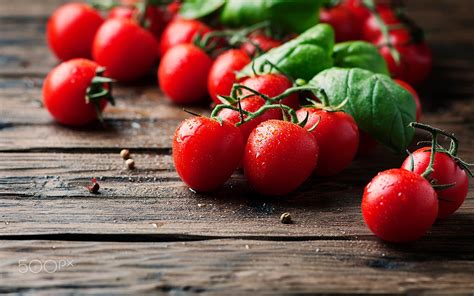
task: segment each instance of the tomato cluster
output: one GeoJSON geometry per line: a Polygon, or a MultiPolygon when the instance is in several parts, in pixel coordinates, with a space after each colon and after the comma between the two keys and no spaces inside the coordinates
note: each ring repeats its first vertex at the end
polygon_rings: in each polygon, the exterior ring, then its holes
{"type": "MultiPolygon", "coordinates": [[[[122,0],[120,5],[98,9],[87,4],[73,3],[63,5],[52,14],[47,26],[47,41],[53,53],[63,62],[51,71],[45,80],[43,88],[44,105],[59,123],[74,126],[85,125],[102,118],[101,113],[109,102],[113,104],[112,81],[134,82],[155,71],[160,88],[171,102],[178,104],[202,103],[211,98],[214,108],[210,116],[197,116],[183,121],[176,130],[173,141],[173,157],[176,170],[185,184],[196,192],[212,192],[222,186],[236,170],[242,169],[249,184],[259,195],[280,196],[296,191],[310,176],[334,176],[348,167],[356,156],[369,153],[378,144],[372,135],[363,130],[364,124],[344,107],[350,98],[333,107],[326,91],[298,78],[309,79],[333,64],[334,35],[329,25],[319,25],[301,43],[293,32],[280,32],[266,22],[254,24],[247,28],[231,29],[222,26],[210,10],[207,15],[199,15],[207,9],[197,9],[195,20],[178,15],[181,1],[152,1],[122,0]],[[301,67],[307,62],[317,66],[315,74],[301,67]],[[273,53],[274,60],[266,59],[273,53]]],[[[362,201],[362,215],[370,230],[385,241],[398,242],[415,240],[425,233],[437,218],[443,219],[453,214],[462,204],[468,192],[469,165],[457,157],[457,138],[442,131],[419,123],[411,123],[415,127],[430,131],[433,135],[432,146],[419,149],[406,159],[401,168],[381,172],[366,186],[362,201]],[[436,142],[438,133],[452,138],[450,149],[445,149],[436,142]]],[[[405,96],[410,115],[414,120],[414,106],[408,92],[416,103],[416,121],[420,120],[422,113],[420,99],[412,86],[423,82],[431,72],[432,59],[430,50],[415,23],[386,3],[357,0],[343,0],[318,12],[322,22],[331,24],[335,32],[336,41],[365,40],[377,46],[366,43],[373,50],[361,54],[377,56],[385,71],[373,71],[379,80],[395,85],[401,97],[405,96]],[[384,59],[394,80],[390,79],[384,59]]],[[[263,5],[259,8],[266,13],[273,5],[263,5]]],[[[189,0],[186,10],[199,4],[189,0]]],[[[353,55],[349,60],[362,59],[353,55]]],[[[344,68],[360,67],[352,64],[344,68]]]]}
{"type": "Polygon", "coordinates": [[[332,25],[336,34],[336,38],[337,42],[361,39],[375,44],[386,61],[392,76],[402,80],[411,84],[418,84],[426,80],[431,71],[432,65],[432,54],[427,44],[424,40],[422,32],[413,21],[407,18],[398,7],[391,7],[390,3],[396,1],[381,1],[373,7],[368,7],[363,4],[363,0],[344,0],[339,2],[334,6],[329,6],[320,10],[320,17],[321,21],[332,25]]]}

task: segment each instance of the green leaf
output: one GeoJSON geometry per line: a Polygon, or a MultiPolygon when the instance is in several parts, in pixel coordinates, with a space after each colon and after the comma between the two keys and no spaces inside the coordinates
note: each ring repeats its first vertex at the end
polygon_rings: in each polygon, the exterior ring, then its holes
{"type": "Polygon", "coordinates": [[[389,75],[389,71],[385,61],[375,46],[367,42],[361,41],[351,41],[335,44],[333,56],[335,66],[345,68],[356,68],[354,67],[365,69],[377,73],[389,75]]]}
{"type": "Polygon", "coordinates": [[[221,21],[225,26],[237,27],[246,26],[268,20],[275,26],[277,26],[288,32],[300,33],[317,24],[318,20],[319,10],[322,4],[322,0],[233,0],[227,0],[221,15],[221,21]]]}
{"type": "MultiPolygon", "coordinates": [[[[273,72],[279,72],[279,70],[295,79],[300,78],[308,80],[321,71],[330,67],[333,65],[332,57],[332,52],[334,44],[334,31],[328,24],[320,24],[311,28],[296,38],[287,42],[280,46],[271,50],[264,54],[258,57],[254,61],[254,68],[258,74],[263,74],[273,72]],[[277,66],[278,70],[269,65],[263,66],[268,61],[277,66]]],[[[238,73],[237,77],[240,78],[253,75],[252,64],[248,64],[242,71],[238,73]]]]}
{"type": "Polygon", "coordinates": [[[414,134],[414,129],[408,126],[410,122],[416,121],[416,107],[412,95],[402,87],[397,84],[388,76],[381,74],[376,74],[369,71],[358,68],[347,69],[339,68],[332,68],[324,71],[315,76],[309,83],[311,86],[320,88],[325,90],[331,105],[338,105],[347,98],[349,98],[348,102],[343,106],[343,110],[352,115],[360,128],[371,135],[376,139],[390,148],[399,152],[403,152],[411,142],[414,134]]]}
{"type": "Polygon", "coordinates": [[[224,5],[226,1],[224,0],[186,0],[181,4],[180,13],[179,11],[180,16],[186,19],[194,19],[201,18],[210,14],[216,11],[224,5]]]}

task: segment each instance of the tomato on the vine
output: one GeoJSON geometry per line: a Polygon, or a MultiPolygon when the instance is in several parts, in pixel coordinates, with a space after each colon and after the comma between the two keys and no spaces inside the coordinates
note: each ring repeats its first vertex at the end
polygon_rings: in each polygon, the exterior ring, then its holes
{"type": "Polygon", "coordinates": [[[136,80],[142,77],[148,73],[156,62],[158,58],[158,45],[155,39],[151,33],[141,27],[135,22],[131,20],[120,18],[108,19],[100,28],[95,37],[93,45],[93,56],[95,61],[101,65],[107,68],[106,75],[117,80],[127,82],[136,80]]]}
{"type": "Polygon", "coordinates": [[[351,10],[348,6],[342,5],[337,5],[330,8],[322,8],[320,11],[320,20],[322,23],[326,23],[330,24],[333,28],[335,32],[336,41],[339,42],[354,40],[358,40],[360,36],[360,32],[358,29],[356,24],[357,22],[351,10]]]}
{"type": "Polygon", "coordinates": [[[203,36],[212,30],[209,27],[203,23],[197,20],[192,20],[178,19],[170,22],[164,30],[162,34],[159,47],[161,56],[162,56],[171,48],[177,45],[182,44],[188,44],[193,43],[194,38],[198,35],[203,36]]]}
{"type": "Polygon", "coordinates": [[[207,93],[207,81],[209,72],[212,65],[212,60],[203,50],[192,44],[181,44],[169,49],[162,58],[158,71],[158,82],[163,92],[174,102],[180,104],[188,104],[197,102],[206,97],[207,93]]]}
{"type": "Polygon", "coordinates": [[[60,7],[53,13],[48,21],[46,34],[48,45],[55,55],[61,60],[65,61],[74,58],[92,58],[92,45],[95,34],[104,21],[100,14],[87,4],[79,3],[69,3],[60,7]]]}
{"type": "Polygon", "coordinates": [[[259,193],[265,195],[283,195],[291,192],[298,188],[312,173],[316,165],[318,157],[318,145],[313,135],[308,131],[296,124],[290,122],[278,120],[269,120],[262,123],[253,130],[248,139],[244,154],[243,164],[245,175],[250,185],[259,193]]]}
{"type": "MultiPolygon", "coordinates": [[[[285,76],[281,74],[264,74],[247,78],[241,82],[241,84],[254,90],[270,97],[274,97],[279,95],[292,86],[292,82],[285,76]]],[[[281,103],[295,109],[299,107],[299,96],[295,93],[281,100],[281,103]]],[[[247,95],[251,93],[244,89],[243,91],[243,95],[247,95]]]]}
{"type": "Polygon", "coordinates": [[[240,131],[233,125],[225,121],[221,123],[215,119],[204,117],[195,117],[183,121],[176,131],[174,136],[173,145],[173,158],[176,170],[183,181],[187,185],[192,189],[199,192],[207,192],[215,190],[224,184],[236,169],[241,161],[244,148],[244,143],[240,131]]]}
{"type": "Polygon", "coordinates": [[[256,54],[257,48],[256,48],[255,44],[258,46],[261,51],[266,52],[273,48],[280,46],[283,43],[279,40],[277,40],[269,37],[263,34],[253,34],[248,37],[249,38],[251,42],[246,42],[242,44],[240,48],[250,56],[254,56],[256,54]]]}
{"type": "MultiPolygon", "coordinates": [[[[370,15],[366,20],[363,26],[362,33],[363,40],[371,42],[375,42],[382,37],[382,32],[379,24],[376,19],[375,15],[370,15]]],[[[386,26],[402,25],[400,21],[393,10],[389,8],[382,8],[378,10],[379,16],[386,26]]]]}
{"type": "Polygon", "coordinates": [[[327,111],[319,108],[309,107],[300,108],[296,113],[300,122],[307,117],[305,128],[310,129],[316,125],[318,126],[311,131],[319,145],[319,153],[318,162],[315,171],[316,175],[327,176],[335,175],[348,167],[356,154],[359,142],[359,132],[357,124],[350,114],[340,111],[327,111]]]}
{"type": "Polygon", "coordinates": [[[370,181],[365,188],[362,203],[362,212],[364,220],[367,225],[373,233],[383,240],[391,242],[406,242],[415,240],[419,238],[432,226],[436,219],[438,212],[438,198],[436,193],[429,182],[418,174],[404,169],[391,169],[380,173],[370,181]]]}
{"type": "Polygon", "coordinates": [[[250,58],[244,51],[236,49],[233,49],[226,51],[217,57],[210,70],[208,78],[208,90],[211,97],[217,104],[221,103],[217,96],[220,95],[229,95],[233,85],[236,81],[236,71],[240,70],[252,61],[250,58]]]}
{"type": "MultiPolygon", "coordinates": [[[[452,186],[444,189],[436,190],[438,195],[439,203],[439,207],[438,218],[442,219],[446,218],[455,212],[463,203],[468,193],[468,176],[465,170],[461,168],[452,157],[445,153],[440,152],[436,152],[433,167],[434,170],[429,179],[434,181],[436,185],[447,185],[452,184],[452,186]]],[[[414,167],[413,171],[417,174],[421,174],[425,171],[429,164],[431,155],[431,147],[423,147],[412,153],[414,167]]],[[[411,167],[411,157],[409,157],[402,163],[402,168],[409,170],[411,167]]]]}
{"type": "Polygon", "coordinates": [[[98,75],[99,65],[92,61],[84,59],[72,59],[59,65],[50,72],[46,78],[43,85],[43,99],[44,105],[51,115],[61,124],[75,126],[85,125],[97,119],[99,114],[106,106],[108,101],[112,100],[108,86],[103,81],[107,81],[107,79],[102,79],[97,82],[92,81],[98,75]]]}
{"type": "MultiPolygon", "coordinates": [[[[265,121],[272,119],[281,119],[282,115],[281,110],[275,109],[271,109],[265,111],[262,115],[255,118],[239,126],[239,130],[241,131],[244,141],[248,141],[247,140],[250,134],[259,124],[265,121]]],[[[250,112],[254,112],[261,108],[266,103],[264,99],[258,96],[251,96],[241,100],[241,106],[242,110],[250,112]]],[[[235,125],[241,121],[241,117],[239,112],[234,110],[228,109],[224,109],[219,112],[218,116],[223,120],[227,121],[235,125]]],[[[248,118],[245,114],[243,118],[248,118]]]]}
{"type": "Polygon", "coordinates": [[[411,93],[414,99],[416,106],[416,121],[420,121],[422,114],[422,107],[420,99],[416,91],[412,86],[407,83],[403,81],[398,79],[394,79],[394,81],[411,93]]]}
{"type": "Polygon", "coordinates": [[[398,64],[393,57],[389,47],[387,46],[386,41],[382,36],[376,41],[376,45],[378,45],[380,54],[384,57],[391,74],[394,78],[398,78],[411,84],[411,85],[415,85],[425,81],[432,69],[432,54],[429,47],[425,41],[413,42],[409,32],[403,29],[390,31],[390,42],[398,52],[400,55],[400,60],[398,64]]]}

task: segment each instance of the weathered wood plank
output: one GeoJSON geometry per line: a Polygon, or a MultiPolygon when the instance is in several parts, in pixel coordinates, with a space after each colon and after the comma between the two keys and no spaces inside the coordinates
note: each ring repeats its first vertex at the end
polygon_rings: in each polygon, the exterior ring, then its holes
{"type": "MultiPolygon", "coordinates": [[[[352,166],[338,176],[327,178],[312,177],[300,190],[283,198],[269,198],[259,197],[248,188],[242,174],[238,173],[220,190],[213,194],[197,194],[190,192],[180,180],[174,169],[170,155],[142,154],[133,154],[138,168],[131,172],[125,169],[123,161],[118,154],[34,153],[0,153],[0,209],[0,231],[1,235],[51,233],[130,233],[208,235],[241,236],[247,235],[262,236],[352,236],[371,235],[363,222],[360,212],[360,201],[363,188],[376,172],[399,165],[404,157],[381,151],[375,159],[385,158],[383,162],[360,159],[355,161],[352,166]],[[98,177],[102,187],[100,195],[91,195],[85,187],[93,176],[98,177]],[[278,217],[284,212],[290,212],[297,223],[287,226],[280,224],[278,217]]],[[[470,236],[474,228],[474,220],[469,216],[474,210],[474,184],[471,184],[469,197],[458,213],[446,221],[438,223],[429,236],[470,236]]]]}
{"type": "Polygon", "coordinates": [[[285,242],[242,240],[216,240],[196,242],[140,243],[33,241],[4,241],[0,243],[1,292],[56,294],[75,293],[110,294],[133,294],[154,293],[173,294],[238,295],[252,293],[274,295],[328,293],[385,293],[398,294],[413,293],[420,294],[427,293],[470,294],[474,289],[473,275],[474,265],[473,242],[454,240],[436,242],[429,241],[407,246],[388,246],[377,241],[327,241],[285,242]],[[67,266],[50,273],[44,271],[20,273],[19,260],[28,263],[32,262],[31,270],[36,271],[46,262],[46,268],[52,272],[55,268],[55,262],[68,262],[67,266]]]}

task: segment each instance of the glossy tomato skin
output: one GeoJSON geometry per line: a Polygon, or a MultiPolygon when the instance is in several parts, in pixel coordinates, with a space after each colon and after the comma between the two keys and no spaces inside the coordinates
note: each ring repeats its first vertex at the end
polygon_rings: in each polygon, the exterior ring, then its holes
{"type": "Polygon", "coordinates": [[[352,116],[342,111],[332,112],[316,108],[306,107],[298,110],[297,115],[300,122],[308,116],[308,120],[304,128],[309,129],[318,123],[317,127],[311,131],[317,142],[319,147],[319,153],[318,162],[315,171],[316,174],[322,176],[329,176],[334,175],[342,171],[349,166],[356,154],[359,142],[359,132],[358,127],[352,116]]]}
{"type": "Polygon", "coordinates": [[[135,13],[136,13],[136,9],[132,7],[128,6],[115,6],[117,7],[113,7],[109,12],[107,18],[119,18],[132,19],[135,13]]]}
{"type": "MultiPolygon", "coordinates": [[[[292,82],[288,78],[283,75],[279,74],[265,74],[257,76],[249,77],[240,83],[244,85],[261,93],[270,97],[274,97],[279,95],[292,86],[292,82]]],[[[295,93],[282,100],[281,103],[295,109],[299,108],[299,96],[295,93]]],[[[243,90],[243,96],[251,93],[246,90],[243,90]]]]}
{"type": "Polygon", "coordinates": [[[421,118],[422,114],[422,107],[420,99],[415,89],[409,84],[403,81],[398,79],[394,79],[395,82],[404,88],[409,92],[411,93],[415,101],[416,107],[416,121],[419,122],[421,118]]]}
{"type": "Polygon", "coordinates": [[[385,44],[385,39],[382,37],[375,43],[380,46],[379,49],[380,54],[384,57],[392,77],[400,79],[412,85],[416,85],[426,80],[430,73],[432,68],[432,54],[430,49],[426,42],[413,43],[409,42],[409,34],[404,30],[395,30],[390,32],[390,38],[393,45],[400,55],[400,62],[397,64],[393,58],[388,47],[385,44]]]}
{"type": "Polygon", "coordinates": [[[436,219],[438,212],[438,201],[436,193],[428,181],[419,175],[404,169],[392,169],[380,173],[375,177],[371,181],[365,188],[362,203],[362,212],[365,223],[374,234],[383,240],[397,243],[413,241],[421,237],[432,226],[436,219]]]}
{"type": "Polygon", "coordinates": [[[263,195],[276,196],[287,194],[297,189],[312,173],[316,165],[318,157],[318,145],[313,135],[303,128],[297,125],[286,121],[276,120],[269,120],[262,123],[254,129],[250,135],[245,148],[244,155],[243,164],[245,175],[250,185],[259,193],[263,195]]]}
{"type": "Polygon", "coordinates": [[[95,61],[101,65],[107,68],[106,75],[119,81],[126,82],[135,81],[144,76],[149,72],[157,61],[158,57],[158,45],[155,39],[151,33],[142,28],[134,21],[122,18],[114,18],[106,21],[99,29],[95,37],[93,45],[93,56],[95,61]]]}
{"type": "Polygon", "coordinates": [[[252,61],[250,58],[244,51],[236,49],[231,49],[219,55],[213,63],[208,76],[208,90],[211,97],[216,104],[221,104],[222,102],[218,99],[217,95],[224,95],[228,96],[230,93],[233,85],[236,81],[236,71],[240,70],[252,61]]]}
{"type": "MultiPolygon", "coordinates": [[[[238,127],[242,134],[244,141],[246,142],[251,132],[261,123],[268,120],[273,119],[281,119],[282,115],[281,110],[275,109],[266,110],[262,115],[255,118],[254,119],[243,124],[238,127]]],[[[255,112],[265,104],[265,100],[258,96],[254,96],[242,99],[241,101],[241,106],[243,110],[251,112],[255,112]]],[[[240,122],[240,112],[229,109],[224,109],[219,112],[219,118],[227,121],[235,125],[240,122]]],[[[244,118],[248,117],[244,115],[244,118]]]]}
{"type": "Polygon", "coordinates": [[[225,183],[236,169],[241,161],[244,147],[244,142],[240,132],[236,127],[229,123],[224,121],[221,125],[217,120],[204,117],[195,117],[183,121],[176,131],[174,136],[173,145],[173,158],[176,170],[184,183],[192,189],[199,192],[208,192],[216,190],[225,183]]]}
{"type": "Polygon", "coordinates": [[[86,4],[80,3],[68,3],[58,8],[52,15],[48,21],[46,34],[48,45],[53,52],[60,60],[64,61],[75,58],[92,58],[92,45],[95,34],[104,21],[100,14],[91,7],[86,4]]]}
{"type": "MultiPolygon", "coordinates": [[[[86,90],[90,85],[92,80],[96,75],[96,70],[99,66],[95,62],[84,59],[72,59],[59,65],[50,72],[46,78],[43,85],[43,104],[56,121],[64,125],[77,126],[85,125],[97,119],[97,113],[94,105],[86,102],[86,90]]],[[[107,101],[103,100],[100,105],[102,111],[107,104],[107,101]]]]}
{"type": "MultiPolygon", "coordinates": [[[[378,39],[382,37],[382,33],[374,15],[370,15],[366,20],[363,27],[362,32],[362,36],[363,40],[370,42],[374,42],[378,40],[378,39]]],[[[388,26],[399,25],[401,24],[400,20],[396,17],[395,13],[392,9],[388,8],[379,8],[378,12],[383,22],[388,26]]]]}
{"type": "Polygon", "coordinates": [[[159,48],[161,56],[162,56],[171,48],[177,45],[182,44],[189,44],[193,43],[194,38],[198,33],[202,36],[211,31],[209,27],[200,21],[194,20],[177,19],[172,21],[167,25],[162,34],[161,37],[159,48]]]}
{"type": "MultiPolygon", "coordinates": [[[[262,34],[255,34],[248,37],[254,43],[258,45],[263,52],[266,52],[273,48],[280,46],[282,43],[281,41],[274,39],[262,34]]],[[[256,49],[255,45],[250,42],[246,42],[242,44],[241,49],[245,52],[250,56],[254,56],[256,53],[256,49]]]]}
{"type": "Polygon", "coordinates": [[[191,44],[180,44],[170,49],[162,58],[158,71],[158,82],[163,92],[174,102],[180,104],[189,104],[197,102],[206,97],[207,93],[207,79],[212,63],[212,59],[203,51],[199,48],[191,44]]]}
{"type": "MultiPolygon", "coordinates": [[[[359,32],[359,35],[362,35],[362,31],[365,23],[371,15],[370,11],[365,7],[362,0],[345,0],[347,1],[342,1],[341,5],[342,5],[350,9],[353,17],[354,23],[353,22],[355,32],[359,32]]],[[[376,3],[377,10],[389,9],[388,5],[381,3],[376,3]]]]}
{"type": "Polygon", "coordinates": [[[341,42],[345,41],[356,40],[360,38],[360,31],[357,30],[356,20],[350,8],[344,5],[338,5],[327,9],[323,7],[320,12],[320,22],[330,24],[334,29],[336,38],[336,42],[341,42]]]}
{"type": "MultiPolygon", "coordinates": [[[[468,193],[468,174],[462,169],[461,169],[451,157],[444,153],[436,153],[434,164],[434,172],[430,175],[430,180],[436,180],[436,184],[442,185],[455,183],[455,185],[449,188],[437,191],[439,202],[439,206],[438,219],[444,219],[453,214],[463,203],[468,193]]],[[[414,164],[414,172],[421,175],[426,169],[430,161],[431,151],[431,147],[423,147],[412,153],[414,164]]],[[[411,165],[411,160],[408,156],[402,165],[402,168],[409,170],[411,165]]]]}

